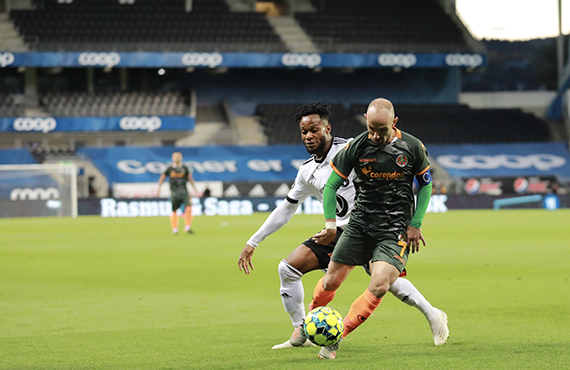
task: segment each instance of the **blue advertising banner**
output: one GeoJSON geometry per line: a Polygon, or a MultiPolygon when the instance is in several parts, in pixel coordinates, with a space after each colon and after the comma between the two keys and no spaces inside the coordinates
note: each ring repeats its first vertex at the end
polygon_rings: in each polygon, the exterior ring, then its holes
{"type": "Polygon", "coordinates": [[[210,68],[218,67],[269,68],[289,67],[310,68],[318,67],[331,68],[351,67],[358,68],[423,68],[480,67],[486,65],[486,56],[478,53],[454,53],[450,54],[436,53],[393,53],[371,54],[347,53],[340,54],[296,53],[225,53],[139,52],[37,52],[19,53],[5,52],[0,54],[0,68],[7,67],[147,67],[187,67],[210,68]]]}
{"type": "Polygon", "coordinates": [[[0,150],[0,165],[23,164],[38,164],[33,158],[29,151],[24,149],[11,149],[9,150],[0,150]]]}
{"type": "Polygon", "coordinates": [[[138,147],[90,148],[84,148],[77,151],[88,156],[94,164],[107,178],[110,183],[156,182],[161,175],[171,163],[172,152],[179,151],[183,154],[184,162],[193,172],[194,179],[198,181],[286,181],[295,179],[298,167],[310,157],[303,145],[274,145],[262,147],[211,146],[185,148],[177,147],[152,147],[142,148],[138,147]]]}
{"type": "Polygon", "coordinates": [[[40,132],[44,133],[53,132],[75,132],[120,131],[144,131],[148,132],[161,131],[193,130],[195,125],[195,118],[188,116],[164,116],[160,117],[156,116],[128,116],[126,117],[8,117],[0,118],[0,132],[40,132]]]}
{"type": "Polygon", "coordinates": [[[484,177],[488,176],[495,177],[522,176],[559,176],[563,178],[570,178],[570,153],[565,143],[552,143],[502,144],[474,145],[429,145],[428,150],[431,157],[453,177],[484,177]]]}

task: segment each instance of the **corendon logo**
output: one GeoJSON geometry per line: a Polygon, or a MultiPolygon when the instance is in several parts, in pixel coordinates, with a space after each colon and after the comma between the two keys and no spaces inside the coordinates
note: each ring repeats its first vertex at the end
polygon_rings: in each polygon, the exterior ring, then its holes
{"type": "Polygon", "coordinates": [[[181,59],[182,64],[186,66],[206,66],[212,68],[220,65],[223,61],[223,56],[218,53],[184,53],[181,59]]]}
{"type": "Polygon", "coordinates": [[[15,131],[39,131],[45,133],[52,131],[56,128],[57,124],[56,120],[51,117],[21,117],[16,119],[13,123],[13,127],[15,131]]]}
{"type": "Polygon", "coordinates": [[[313,68],[321,64],[322,60],[321,55],[313,53],[311,54],[305,54],[287,53],[282,56],[281,61],[283,65],[293,67],[297,66],[313,68]]]}
{"type": "Polygon", "coordinates": [[[483,57],[479,54],[448,54],[445,59],[445,61],[448,66],[467,67],[477,67],[483,64],[483,57]]]}
{"type": "Polygon", "coordinates": [[[120,119],[119,125],[122,130],[139,130],[151,132],[157,130],[161,127],[162,123],[161,119],[155,115],[151,117],[124,117],[120,119]]]}
{"type": "Polygon", "coordinates": [[[361,169],[362,173],[368,177],[374,179],[379,178],[391,181],[397,180],[401,180],[406,175],[402,172],[397,172],[395,171],[391,173],[381,172],[376,172],[372,171],[371,167],[365,167],[361,169]]]}
{"type": "Polygon", "coordinates": [[[386,53],[379,55],[378,60],[379,65],[389,67],[400,67],[409,68],[413,66],[417,63],[417,57],[413,54],[410,53],[406,54],[398,54],[386,53]]]}
{"type": "Polygon", "coordinates": [[[7,53],[0,53],[0,67],[4,68],[5,67],[12,64],[15,60],[15,58],[14,54],[10,52],[5,52],[7,53]]]}
{"type": "Polygon", "coordinates": [[[97,66],[112,67],[120,63],[121,59],[119,54],[114,52],[108,53],[89,53],[80,53],[78,59],[79,65],[90,66],[97,66]]]}

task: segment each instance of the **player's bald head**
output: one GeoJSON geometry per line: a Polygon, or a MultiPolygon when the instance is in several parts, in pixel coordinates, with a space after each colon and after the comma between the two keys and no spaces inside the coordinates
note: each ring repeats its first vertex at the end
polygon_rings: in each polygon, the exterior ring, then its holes
{"type": "Polygon", "coordinates": [[[395,126],[398,120],[395,116],[393,104],[388,100],[383,98],[374,99],[369,105],[365,117],[370,140],[372,141],[374,145],[386,145],[392,142],[395,133],[395,126]]]}
{"type": "Polygon", "coordinates": [[[377,98],[370,103],[367,110],[366,118],[369,123],[380,122],[393,122],[395,117],[395,113],[393,105],[389,100],[382,98],[377,98]]]}

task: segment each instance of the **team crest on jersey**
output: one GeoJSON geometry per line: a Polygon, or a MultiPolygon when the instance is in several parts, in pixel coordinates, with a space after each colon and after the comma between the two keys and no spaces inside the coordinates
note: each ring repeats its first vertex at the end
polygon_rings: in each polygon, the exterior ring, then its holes
{"type": "Polygon", "coordinates": [[[407,157],[406,157],[403,155],[399,155],[396,160],[397,164],[401,167],[405,167],[407,165],[408,161],[407,157]]]}

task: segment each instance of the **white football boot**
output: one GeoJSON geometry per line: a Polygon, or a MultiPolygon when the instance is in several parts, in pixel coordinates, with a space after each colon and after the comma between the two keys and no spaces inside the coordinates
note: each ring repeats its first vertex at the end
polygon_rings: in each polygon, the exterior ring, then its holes
{"type": "Polygon", "coordinates": [[[444,311],[437,309],[441,312],[438,317],[430,321],[429,321],[432,333],[433,333],[433,339],[435,346],[440,346],[445,344],[449,336],[448,321],[446,313],[444,311]]]}

